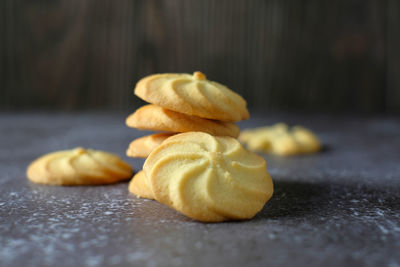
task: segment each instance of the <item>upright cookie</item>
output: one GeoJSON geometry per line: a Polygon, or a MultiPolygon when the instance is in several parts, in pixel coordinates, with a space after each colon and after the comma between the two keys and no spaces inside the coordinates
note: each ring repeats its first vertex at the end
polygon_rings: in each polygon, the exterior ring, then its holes
{"type": "Polygon", "coordinates": [[[240,130],[234,123],[217,121],[202,118],[194,116],[191,116],[170,110],[154,105],[145,105],[138,109],[126,119],[127,126],[144,130],[174,132],[184,132],[199,131],[206,132],[213,135],[238,137],[240,130]]]}
{"type": "Polygon", "coordinates": [[[32,182],[53,185],[90,185],[114,183],[123,180],[128,179],[132,173],[132,168],[117,156],[108,152],[79,148],[75,149],[55,152],[43,156],[37,159],[28,166],[27,171],[27,176],[32,182]]]}
{"type": "Polygon", "coordinates": [[[150,186],[156,200],[173,208],[194,219],[207,222],[215,222],[228,220],[249,219],[262,209],[264,205],[270,198],[273,192],[273,184],[266,168],[266,163],[263,158],[243,148],[237,140],[227,136],[217,137],[201,132],[192,132],[175,135],[167,139],[149,155],[144,165],[144,170],[150,186]]]}
{"type": "Polygon", "coordinates": [[[165,133],[161,133],[159,134],[155,134],[147,136],[144,136],[134,140],[130,143],[129,147],[126,152],[126,155],[130,157],[136,157],[145,158],[157,147],[161,144],[164,140],[173,135],[171,132],[171,134],[165,133]]]}
{"type": "Polygon", "coordinates": [[[137,197],[150,199],[154,199],[154,197],[153,193],[150,188],[148,181],[143,170],[134,175],[129,184],[129,191],[137,196],[137,197]]]}
{"type": "Polygon", "coordinates": [[[219,83],[207,80],[204,74],[200,72],[196,72],[192,75],[188,74],[157,74],[148,76],[140,80],[137,84],[134,92],[137,96],[150,103],[163,107],[167,109],[186,114],[211,119],[225,121],[238,121],[249,118],[249,113],[246,106],[246,102],[241,96],[219,83]]]}

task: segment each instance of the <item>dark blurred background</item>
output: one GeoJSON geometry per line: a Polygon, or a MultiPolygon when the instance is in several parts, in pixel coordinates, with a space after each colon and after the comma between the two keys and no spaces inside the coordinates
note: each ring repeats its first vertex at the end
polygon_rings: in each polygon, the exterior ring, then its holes
{"type": "Polygon", "coordinates": [[[400,106],[400,0],[344,0],[340,1],[258,0],[81,0],[44,0],[40,1],[2,0],[0,4],[0,109],[9,111],[41,109],[50,110],[133,110],[142,102],[133,95],[134,84],[142,77],[154,73],[203,71],[209,79],[219,81],[245,97],[251,110],[257,109],[272,110],[373,113],[399,113],[400,106]]]}

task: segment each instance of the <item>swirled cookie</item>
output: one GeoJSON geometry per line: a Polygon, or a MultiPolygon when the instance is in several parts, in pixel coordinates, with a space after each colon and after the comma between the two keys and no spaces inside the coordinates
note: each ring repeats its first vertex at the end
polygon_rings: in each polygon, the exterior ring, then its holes
{"type": "Polygon", "coordinates": [[[129,147],[126,152],[126,155],[130,157],[135,157],[146,158],[151,152],[152,151],[161,144],[164,140],[173,135],[174,134],[163,133],[159,133],[161,134],[155,134],[147,136],[144,136],[134,140],[130,143],[129,147]]]}
{"type": "Polygon", "coordinates": [[[130,182],[129,185],[129,191],[137,196],[137,197],[150,199],[154,199],[154,197],[153,193],[150,188],[148,181],[143,170],[142,170],[135,174],[134,176],[130,182]]]}
{"type": "Polygon", "coordinates": [[[123,180],[128,179],[132,173],[132,168],[117,156],[107,152],[95,150],[79,148],[74,148],[76,149],[55,152],[47,154],[37,159],[30,164],[27,169],[27,176],[32,182],[53,185],[89,185],[114,183],[123,180]]]}
{"type": "Polygon", "coordinates": [[[242,143],[245,143],[250,150],[270,153],[284,156],[293,155],[306,154],[318,152],[321,148],[321,144],[317,136],[309,130],[300,126],[295,126],[290,129],[285,123],[279,123],[272,126],[245,130],[240,134],[239,139],[242,143]]]}
{"type": "Polygon", "coordinates": [[[190,132],[175,135],[167,139],[149,155],[144,165],[144,170],[150,186],[156,200],[173,208],[194,219],[207,222],[215,222],[229,220],[249,219],[262,209],[266,202],[271,198],[273,191],[272,181],[267,171],[265,159],[243,148],[237,140],[227,136],[217,137],[201,132],[190,132]]]}
{"type": "Polygon", "coordinates": [[[236,137],[239,135],[240,129],[234,123],[217,121],[202,118],[195,116],[191,116],[170,110],[154,105],[145,105],[138,109],[126,119],[127,126],[144,130],[174,132],[181,132],[200,131],[209,133],[213,135],[229,136],[236,137]]]}
{"type": "Polygon", "coordinates": [[[219,83],[207,80],[204,74],[200,72],[196,72],[192,75],[188,74],[157,74],[148,76],[140,80],[137,84],[134,92],[137,96],[150,103],[163,107],[167,109],[186,114],[211,119],[225,121],[238,121],[249,118],[249,113],[246,106],[246,102],[241,96],[219,83]]]}

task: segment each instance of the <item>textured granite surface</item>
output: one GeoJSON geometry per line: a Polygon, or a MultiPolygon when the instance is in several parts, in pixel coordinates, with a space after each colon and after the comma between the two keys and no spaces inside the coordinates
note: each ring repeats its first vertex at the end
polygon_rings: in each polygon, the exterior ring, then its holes
{"type": "MultiPolygon", "coordinates": [[[[239,124],[242,128],[259,126],[280,121],[305,125],[315,130],[325,144],[325,150],[318,155],[283,158],[265,155],[275,186],[275,193],[272,199],[254,219],[249,221],[209,224],[196,222],[154,201],[139,199],[128,193],[127,183],[105,186],[71,187],[57,187],[32,184],[25,178],[25,169],[29,162],[41,155],[52,151],[80,146],[110,151],[124,156],[125,150],[131,140],[146,133],[126,128],[124,124],[125,114],[94,114],[90,113],[70,114],[11,114],[1,113],[0,121],[0,266],[7,266],[203,266],[400,266],[400,118],[371,118],[336,116],[272,115],[258,113],[250,120],[239,124]]],[[[144,161],[125,158],[138,171],[144,161]]]]}

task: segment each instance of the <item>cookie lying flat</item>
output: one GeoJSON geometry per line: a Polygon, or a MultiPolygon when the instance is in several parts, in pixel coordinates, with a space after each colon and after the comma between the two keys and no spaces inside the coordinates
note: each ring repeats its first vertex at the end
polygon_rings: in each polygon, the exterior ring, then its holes
{"type": "Polygon", "coordinates": [[[147,136],[141,137],[132,141],[129,146],[129,147],[126,152],[126,155],[130,157],[136,157],[145,158],[157,147],[161,144],[164,140],[173,135],[174,134],[163,133],[159,133],[161,134],[155,134],[147,136]]]}
{"type": "Polygon", "coordinates": [[[194,219],[207,222],[214,222],[230,220],[249,219],[262,209],[266,202],[271,198],[273,191],[272,181],[267,171],[265,159],[243,148],[237,140],[228,136],[217,137],[201,132],[189,132],[175,135],[167,139],[149,155],[144,165],[144,170],[150,186],[156,200],[173,208],[194,219]]]}
{"type": "Polygon", "coordinates": [[[242,143],[245,143],[250,150],[264,152],[286,156],[291,155],[308,154],[318,152],[321,148],[321,144],[317,136],[309,130],[300,126],[295,126],[290,129],[285,123],[279,123],[272,126],[245,130],[240,134],[239,139],[242,143]]]}
{"type": "Polygon", "coordinates": [[[200,72],[196,72],[192,75],[188,74],[157,74],[145,77],[138,82],[134,91],[137,96],[150,103],[178,112],[199,117],[224,121],[238,121],[249,118],[249,113],[246,106],[246,102],[241,96],[219,83],[207,80],[204,74],[200,72]]]}
{"type": "Polygon", "coordinates": [[[234,123],[228,122],[223,122],[206,119],[194,116],[191,116],[170,110],[154,105],[145,105],[137,110],[126,119],[127,126],[144,130],[174,132],[181,132],[200,131],[209,133],[213,135],[238,137],[240,130],[234,123]]]}
{"type": "Polygon", "coordinates": [[[132,168],[117,156],[107,152],[95,150],[79,148],[74,148],[76,149],[55,152],[47,154],[37,159],[30,164],[27,169],[27,176],[32,182],[53,185],[90,185],[114,183],[123,180],[128,179],[132,174],[132,168]]]}
{"type": "Polygon", "coordinates": [[[148,181],[143,170],[142,170],[136,174],[132,179],[129,184],[129,191],[137,196],[137,197],[150,199],[154,199],[154,197],[153,193],[150,188],[148,181]]]}

